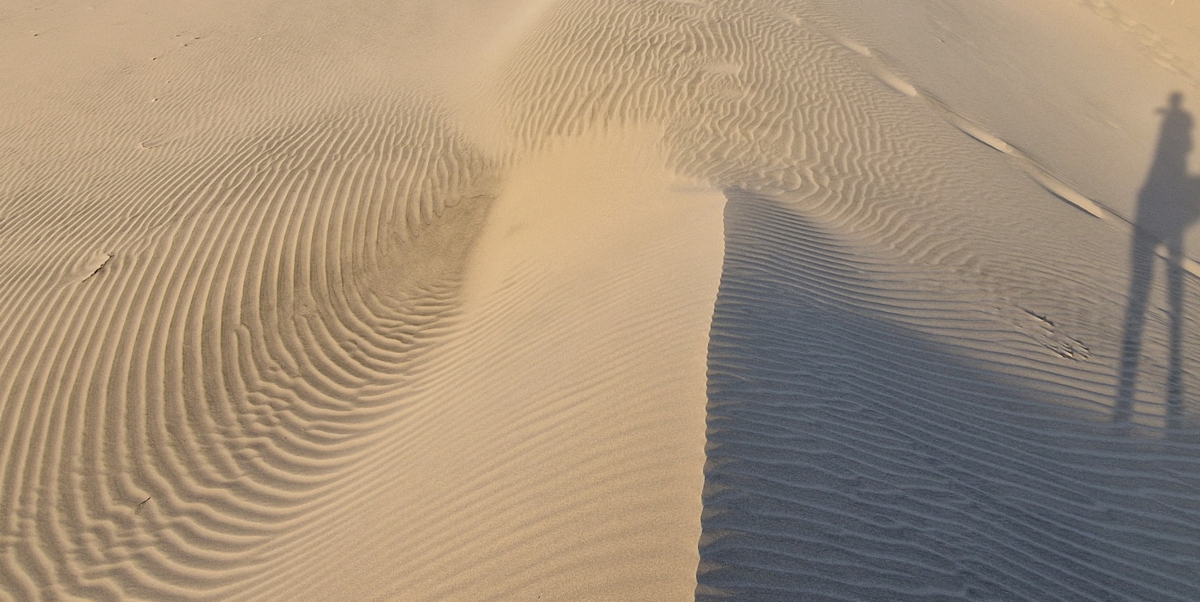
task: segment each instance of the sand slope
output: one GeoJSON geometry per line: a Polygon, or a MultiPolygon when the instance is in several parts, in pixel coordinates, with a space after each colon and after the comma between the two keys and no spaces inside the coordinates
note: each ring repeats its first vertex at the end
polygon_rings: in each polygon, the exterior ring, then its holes
{"type": "Polygon", "coordinates": [[[707,333],[720,272],[723,196],[670,175],[654,151],[655,132],[632,131],[565,140],[516,165],[492,206],[463,278],[462,298],[446,341],[413,368],[409,396],[369,461],[370,481],[342,498],[345,508],[320,519],[321,547],[274,571],[305,575],[262,591],[286,599],[403,599],[407,600],[548,599],[680,599],[692,596],[700,530],[707,333]]]}
{"type": "MultiPolygon", "coordinates": [[[[367,599],[1194,600],[1200,595],[1200,441],[1196,431],[1197,279],[1151,257],[1155,280],[1134,277],[1155,244],[1132,245],[1167,92],[1183,93],[1182,111],[1197,106],[1193,9],[1069,0],[834,2],[640,0],[152,3],[127,0],[99,5],[14,3],[0,11],[0,214],[0,599],[289,600],[367,599]],[[1129,298],[1143,296],[1147,309],[1128,319],[1129,298]]],[[[1184,243],[1159,253],[1200,274],[1184,243]]]]}
{"type": "MultiPolygon", "coordinates": [[[[702,478],[705,346],[720,267],[722,195],[703,183],[678,178],[665,167],[658,129],[566,143],[569,150],[530,155],[506,138],[467,141],[447,108],[472,102],[465,86],[415,59],[471,33],[434,31],[402,43],[385,38],[437,25],[448,12],[420,5],[367,10],[315,4],[137,15],[138,6],[117,7],[90,21],[66,5],[54,25],[73,31],[78,45],[52,47],[45,61],[65,69],[57,86],[29,70],[30,88],[8,92],[23,114],[7,116],[4,224],[3,498],[4,525],[0,592],[15,599],[197,599],[482,598],[522,594],[687,597],[694,587],[702,478]],[[122,23],[141,37],[85,70],[73,64],[122,23]],[[167,46],[174,54],[144,54],[137,44],[167,46]],[[55,99],[62,88],[84,98],[73,104],[55,99]],[[174,94],[151,95],[163,83],[174,83],[174,94]],[[207,40],[208,53],[181,54],[207,40]]],[[[41,23],[34,8],[11,15],[10,32],[41,23]]],[[[520,36],[537,12],[504,26],[503,37],[520,36]]],[[[457,71],[479,74],[485,60],[457,71]]]]}
{"type": "MultiPolygon", "coordinates": [[[[1056,289],[1002,296],[990,293],[978,274],[901,261],[890,251],[761,197],[731,194],[726,221],[727,253],[710,345],[709,453],[698,599],[980,600],[985,599],[1188,599],[1195,594],[1197,441],[1191,416],[1167,436],[1153,430],[1136,433],[1113,421],[1112,376],[1116,344],[1101,325],[1073,321],[1056,289]]],[[[1167,411],[1160,399],[1141,408],[1147,414],[1167,411]]],[[[1162,415],[1140,417],[1149,425],[1164,426],[1162,415]]]]}

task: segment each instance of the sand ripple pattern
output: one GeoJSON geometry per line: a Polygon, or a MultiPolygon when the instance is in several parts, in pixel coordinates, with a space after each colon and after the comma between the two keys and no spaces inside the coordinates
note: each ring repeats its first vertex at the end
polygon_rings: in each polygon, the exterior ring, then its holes
{"type": "MultiPolygon", "coordinates": [[[[1120,224],[1102,224],[1060,203],[1018,169],[948,124],[905,82],[872,73],[857,50],[809,25],[802,5],[767,2],[614,2],[560,3],[514,61],[504,83],[515,135],[526,144],[615,122],[646,120],[666,124],[665,147],[680,171],[731,191],[726,224],[726,262],[710,346],[709,459],[698,597],[754,600],[1053,599],[1190,600],[1200,595],[1200,534],[1195,531],[1200,489],[1194,409],[1187,409],[1184,429],[1167,428],[1160,374],[1148,374],[1135,425],[1112,424],[1129,232],[1120,224]]],[[[1158,328],[1149,346],[1165,353],[1165,328],[1158,328]]],[[[1200,349],[1192,319],[1186,349],[1200,349]]],[[[1194,299],[1200,288],[1190,280],[1187,298],[1194,299]]]]}
{"type": "MultiPolygon", "coordinates": [[[[37,249],[0,268],[6,318],[0,327],[0,440],[6,461],[0,474],[0,599],[225,599],[262,574],[263,563],[288,556],[279,534],[295,536],[352,473],[376,433],[405,402],[409,365],[437,336],[451,307],[465,244],[442,240],[427,225],[449,205],[484,205],[478,185],[488,165],[447,127],[433,108],[404,100],[350,108],[228,144],[190,166],[146,174],[144,179],[105,191],[104,211],[141,203],[147,193],[166,199],[151,215],[129,216],[123,233],[55,232],[44,224],[51,218],[67,229],[87,226],[88,208],[72,217],[10,212],[4,223],[4,245],[37,249]]],[[[38,194],[17,190],[16,199],[38,194]]]]}
{"type": "MultiPolygon", "coordinates": [[[[710,343],[708,463],[697,597],[757,600],[1200,600],[1200,453],[1194,408],[1187,408],[1181,430],[1164,428],[1161,378],[1146,374],[1134,424],[1115,429],[1111,419],[1124,295],[1127,233],[1059,202],[1007,160],[954,128],[894,76],[883,82],[854,49],[808,25],[802,3],[768,1],[581,0],[556,2],[487,84],[499,108],[503,155],[537,150],[551,141],[611,126],[649,123],[663,130],[662,148],[675,170],[728,192],[725,265],[710,343]]],[[[0,475],[0,599],[223,599],[270,594],[292,561],[323,540],[340,511],[330,501],[384,478],[378,443],[400,436],[432,437],[433,413],[398,430],[422,374],[453,381],[453,367],[424,364],[454,322],[459,271],[505,163],[475,150],[431,105],[387,96],[322,112],[296,114],[162,162],[88,150],[90,172],[56,172],[50,147],[0,187],[0,475]]],[[[491,507],[493,491],[481,488],[435,518],[452,522],[462,507],[491,507]]],[[[522,532],[552,533],[560,515],[532,518],[522,532]]],[[[1165,327],[1147,331],[1146,354],[1166,350],[1165,327]]],[[[1191,320],[1185,349],[1200,349],[1200,328],[1191,320]]],[[[454,569],[428,563],[425,576],[454,569]]]]}
{"type": "MultiPolygon", "coordinates": [[[[1113,423],[1103,397],[1112,391],[1083,342],[1058,334],[1057,350],[1040,340],[1002,340],[1023,330],[1000,312],[979,312],[989,295],[950,274],[897,262],[888,252],[766,198],[734,191],[726,210],[726,260],[711,333],[709,376],[709,446],[698,599],[781,600],[1192,600],[1200,591],[1196,568],[1200,555],[1200,442],[1193,431],[1175,431],[1144,439],[1113,423]],[[949,295],[913,287],[942,279],[949,295]]],[[[1046,318],[1033,315],[1024,326],[1030,328],[1046,318]]]]}

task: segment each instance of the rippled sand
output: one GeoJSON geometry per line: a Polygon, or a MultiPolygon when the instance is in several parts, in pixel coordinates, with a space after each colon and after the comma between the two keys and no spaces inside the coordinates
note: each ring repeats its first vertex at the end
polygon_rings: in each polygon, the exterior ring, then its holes
{"type": "Polygon", "coordinates": [[[1200,105],[1200,5],[1162,0],[509,0],[78,2],[16,0],[0,7],[0,526],[0,600],[1200,600],[1200,389],[1199,258],[1200,164],[1185,117],[1200,105]]]}

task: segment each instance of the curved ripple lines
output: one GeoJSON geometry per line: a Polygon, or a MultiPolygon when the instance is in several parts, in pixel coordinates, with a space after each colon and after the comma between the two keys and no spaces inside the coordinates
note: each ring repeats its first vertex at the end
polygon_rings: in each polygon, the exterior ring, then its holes
{"type": "MultiPolygon", "coordinates": [[[[131,220],[132,230],[101,238],[88,254],[72,238],[41,245],[25,270],[6,273],[5,322],[0,328],[3,449],[0,589],[23,599],[228,599],[264,576],[262,567],[294,553],[295,537],[358,473],[376,432],[404,406],[412,359],[436,340],[452,306],[461,265],[486,204],[489,163],[446,127],[433,107],[402,100],[355,107],[214,147],[196,170],[174,164],[146,174],[109,200],[111,212],[149,190],[172,190],[153,225],[131,220]],[[72,255],[83,258],[65,279],[46,278],[39,272],[72,255]],[[430,227],[436,215],[453,214],[430,227]]],[[[46,233],[40,222],[17,222],[7,240],[46,233]]]]}

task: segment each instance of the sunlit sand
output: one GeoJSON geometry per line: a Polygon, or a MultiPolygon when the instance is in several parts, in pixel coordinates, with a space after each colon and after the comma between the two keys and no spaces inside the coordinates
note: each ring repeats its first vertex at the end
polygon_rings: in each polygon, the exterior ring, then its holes
{"type": "Polygon", "coordinates": [[[1200,163],[1194,121],[1200,106],[1200,4],[1192,0],[515,0],[76,1],[0,3],[0,526],[0,600],[1163,600],[1200,600],[1200,228],[1200,163]]]}

